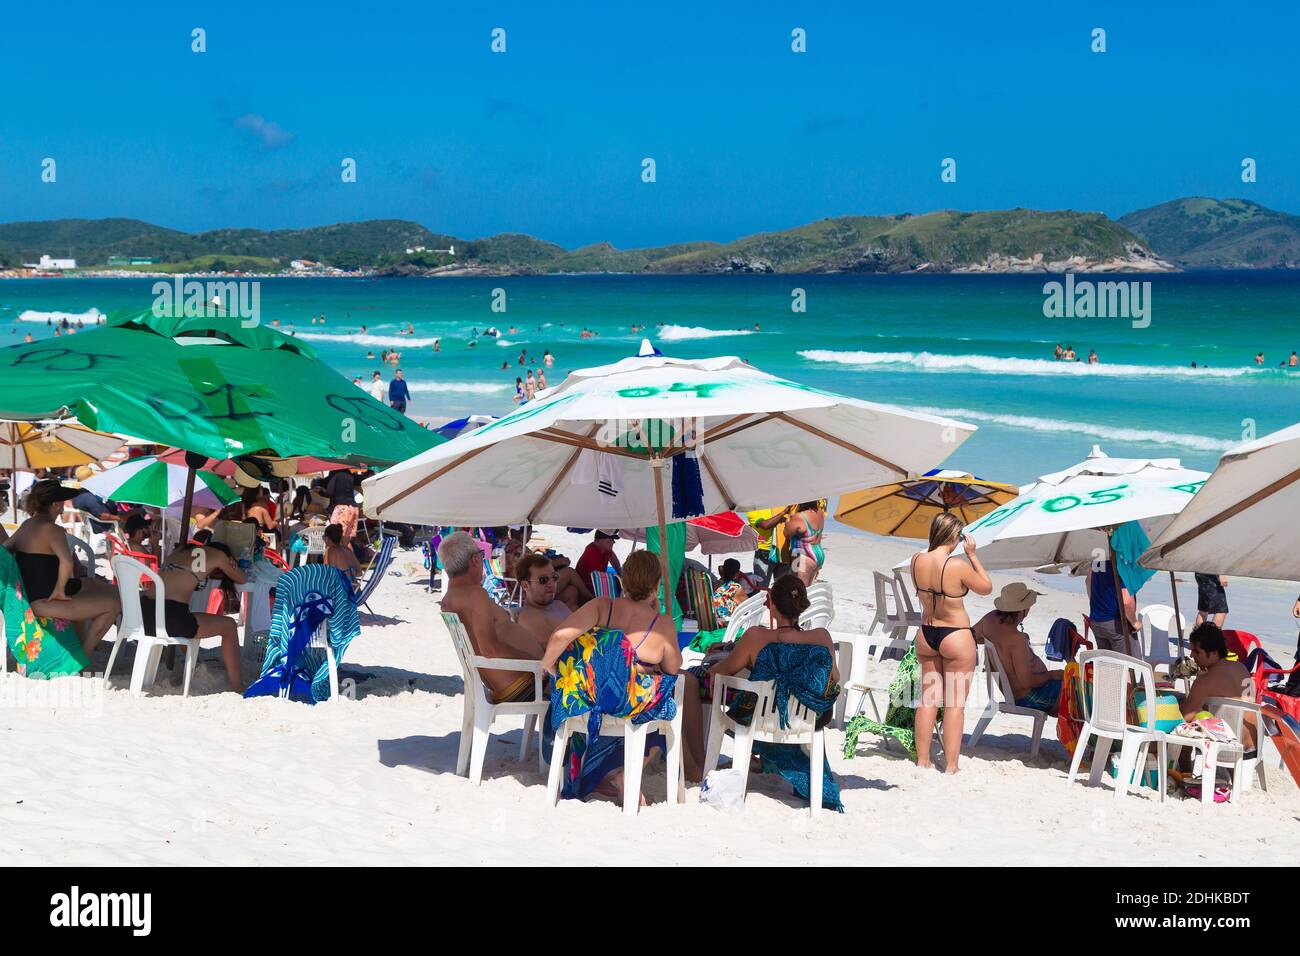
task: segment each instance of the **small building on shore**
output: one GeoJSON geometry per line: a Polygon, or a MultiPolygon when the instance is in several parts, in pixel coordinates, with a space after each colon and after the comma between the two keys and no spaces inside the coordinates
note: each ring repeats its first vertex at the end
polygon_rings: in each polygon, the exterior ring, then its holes
{"type": "Polygon", "coordinates": [[[53,258],[48,255],[42,255],[38,263],[23,263],[25,268],[42,270],[46,271],[65,270],[71,270],[77,268],[76,259],[57,259],[53,258]]]}

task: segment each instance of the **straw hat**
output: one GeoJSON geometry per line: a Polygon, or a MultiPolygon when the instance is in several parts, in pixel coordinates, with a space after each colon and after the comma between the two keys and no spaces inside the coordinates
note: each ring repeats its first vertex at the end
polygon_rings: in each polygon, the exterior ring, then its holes
{"type": "Polygon", "coordinates": [[[1037,598],[1042,592],[1034,591],[1022,582],[1014,582],[1005,586],[995,600],[994,605],[996,610],[1002,612],[1016,612],[1029,610],[1036,602],[1037,598]]]}
{"type": "Polygon", "coordinates": [[[91,478],[95,473],[94,469],[87,465],[82,465],[77,468],[75,472],[76,481],[85,481],[91,478]]]}

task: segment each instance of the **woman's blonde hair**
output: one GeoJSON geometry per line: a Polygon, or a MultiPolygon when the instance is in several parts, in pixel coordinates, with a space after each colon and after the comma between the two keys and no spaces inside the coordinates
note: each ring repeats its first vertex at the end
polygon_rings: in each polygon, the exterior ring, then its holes
{"type": "Polygon", "coordinates": [[[952,512],[943,512],[936,515],[932,521],[929,532],[929,550],[933,550],[954,540],[960,533],[964,525],[962,519],[952,512]]]}
{"type": "Polygon", "coordinates": [[[658,556],[646,550],[640,550],[630,555],[622,567],[621,579],[626,596],[635,601],[643,601],[656,592],[661,578],[661,574],[658,556]]]}

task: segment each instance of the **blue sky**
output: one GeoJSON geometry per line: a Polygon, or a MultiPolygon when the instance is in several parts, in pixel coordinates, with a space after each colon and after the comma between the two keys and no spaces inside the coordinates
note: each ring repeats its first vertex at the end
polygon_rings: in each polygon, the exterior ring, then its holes
{"type": "Polygon", "coordinates": [[[437,3],[76,3],[7,5],[0,37],[0,220],[127,216],[187,230],[227,227],[284,228],[369,218],[407,218],[464,238],[518,230],[572,246],[609,239],[621,248],[698,239],[725,240],[835,215],[1021,206],[1099,210],[1114,215],[1184,195],[1239,196],[1300,213],[1300,89],[1294,49],[1300,17],[1294,4],[1118,4],[920,4],[825,3],[801,13],[798,4],[554,3],[448,5],[437,3]],[[1258,160],[1258,183],[1242,184],[1239,164],[1246,155],[1258,160]],[[1090,52],[1092,28],[1107,29],[1107,53],[1090,52]],[[940,182],[940,161],[957,159],[957,183],[940,182]],[[340,182],[342,158],[357,160],[357,183],[340,182]],[[207,53],[190,52],[193,27],[207,30],[207,53]],[[491,30],[506,29],[507,53],[490,52],[491,30]],[[790,52],[794,27],[807,30],[807,53],[790,52]],[[44,157],[57,161],[57,183],[39,179],[44,157]],[[645,156],[656,161],[657,183],[640,181],[645,156]]]}

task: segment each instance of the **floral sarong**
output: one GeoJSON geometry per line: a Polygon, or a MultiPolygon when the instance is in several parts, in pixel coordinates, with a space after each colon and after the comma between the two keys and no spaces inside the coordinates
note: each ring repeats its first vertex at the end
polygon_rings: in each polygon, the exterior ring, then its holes
{"type": "MultiPolygon", "coordinates": [[[[624,744],[622,737],[600,737],[599,732],[603,716],[628,719],[637,724],[655,720],[671,720],[676,714],[676,703],[673,697],[677,675],[643,674],[634,662],[633,646],[622,630],[597,627],[584,632],[558,660],[544,742],[549,753],[555,733],[568,718],[586,716],[587,734],[572,734],[564,758],[564,780],[562,794],[565,798],[585,798],[601,784],[607,775],[623,768],[624,744]]],[[[648,736],[648,748],[667,746],[661,733],[648,736]]]]}

